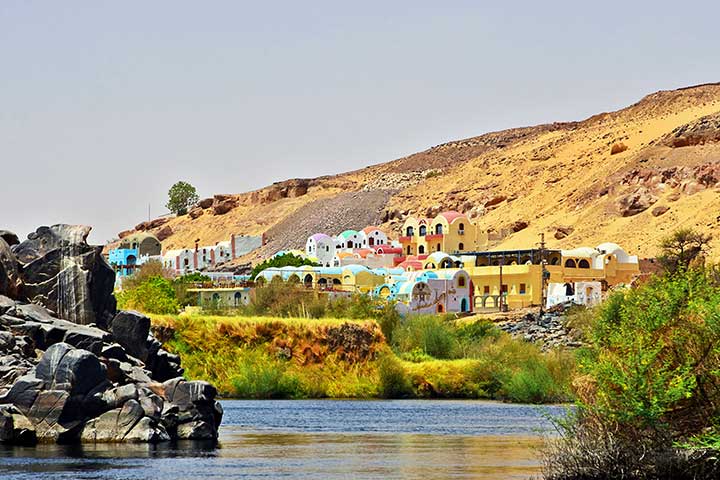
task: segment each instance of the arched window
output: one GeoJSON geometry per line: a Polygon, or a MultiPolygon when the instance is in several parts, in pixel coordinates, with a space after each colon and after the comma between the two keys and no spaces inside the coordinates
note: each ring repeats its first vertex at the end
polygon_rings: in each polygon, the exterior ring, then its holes
{"type": "Polygon", "coordinates": [[[565,262],[565,267],[570,268],[576,268],[576,264],[574,260],[572,259],[567,259],[565,262]]]}
{"type": "Polygon", "coordinates": [[[413,236],[414,232],[414,230],[412,226],[408,226],[406,229],[406,236],[410,236],[409,237],[413,236]]]}
{"type": "Polygon", "coordinates": [[[418,248],[418,253],[420,254],[424,254],[425,252],[425,247],[422,245],[421,244],[418,248]]]}
{"type": "Polygon", "coordinates": [[[465,229],[464,223],[460,223],[458,227],[460,235],[461,234],[463,234],[465,229]]]}
{"type": "Polygon", "coordinates": [[[550,262],[551,265],[558,265],[559,261],[560,260],[556,257],[553,257],[550,262]]]}
{"type": "Polygon", "coordinates": [[[442,304],[438,304],[437,307],[437,313],[443,313],[444,309],[442,304]]]}
{"type": "Polygon", "coordinates": [[[368,240],[370,246],[374,246],[375,239],[372,237],[371,236],[368,240]]]}
{"type": "Polygon", "coordinates": [[[239,306],[241,304],[242,294],[239,292],[235,292],[234,297],[234,302],[235,306],[239,306]]]}
{"type": "Polygon", "coordinates": [[[424,225],[423,225],[419,227],[419,235],[421,236],[425,236],[427,232],[427,227],[424,225]]]}
{"type": "Polygon", "coordinates": [[[347,247],[348,249],[352,249],[353,248],[353,244],[352,240],[351,240],[347,242],[347,247]]]}
{"type": "Polygon", "coordinates": [[[460,251],[464,250],[464,242],[463,244],[462,242],[458,244],[458,250],[460,251]]]}
{"type": "Polygon", "coordinates": [[[408,245],[406,251],[407,251],[407,255],[410,255],[411,253],[411,246],[408,245]]]}
{"type": "Polygon", "coordinates": [[[441,224],[437,224],[435,227],[435,234],[442,234],[443,232],[443,225],[441,224]]]}
{"type": "Polygon", "coordinates": [[[585,259],[581,259],[578,263],[578,268],[582,268],[589,269],[590,267],[589,261],[585,259]]]}
{"type": "Polygon", "coordinates": [[[436,246],[436,251],[441,251],[441,245],[439,242],[436,246]]]}
{"type": "Polygon", "coordinates": [[[466,286],[466,282],[465,277],[461,275],[461,276],[458,277],[458,287],[462,287],[461,288],[466,286]]]}

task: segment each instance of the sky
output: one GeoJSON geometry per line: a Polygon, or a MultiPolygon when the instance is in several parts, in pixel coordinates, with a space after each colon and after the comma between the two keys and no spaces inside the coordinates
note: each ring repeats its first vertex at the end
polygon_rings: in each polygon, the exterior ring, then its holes
{"type": "Polygon", "coordinates": [[[0,5],[0,228],[15,231],[23,238],[41,224],[78,223],[94,226],[90,241],[101,244],[145,219],[166,213],[167,190],[179,179],[195,185],[200,197],[253,190],[283,179],[338,173],[398,158],[441,143],[506,128],[579,119],[626,106],[655,91],[720,81],[720,38],[717,34],[720,1],[605,1],[601,2],[559,1],[373,1],[207,1],[1,0],[0,5]]]}

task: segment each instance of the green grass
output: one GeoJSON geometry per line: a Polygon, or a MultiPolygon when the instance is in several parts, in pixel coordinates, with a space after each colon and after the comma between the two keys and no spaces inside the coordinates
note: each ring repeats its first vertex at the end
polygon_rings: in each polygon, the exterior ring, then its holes
{"type": "Polygon", "coordinates": [[[151,315],[153,325],[174,328],[174,338],[165,346],[180,355],[188,378],[206,380],[216,385],[222,396],[245,398],[476,398],[536,403],[565,401],[569,399],[569,380],[574,367],[574,356],[564,352],[542,353],[533,345],[514,340],[488,323],[458,323],[434,316],[412,318],[397,324],[392,332],[393,344],[389,346],[381,328],[376,321],[333,318],[312,319],[302,318],[151,315]]]}

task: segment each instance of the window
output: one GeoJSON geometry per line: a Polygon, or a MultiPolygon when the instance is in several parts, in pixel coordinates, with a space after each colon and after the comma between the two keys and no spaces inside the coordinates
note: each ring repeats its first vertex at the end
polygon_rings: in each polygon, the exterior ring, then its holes
{"type": "Polygon", "coordinates": [[[519,288],[519,294],[526,294],[526,284],[524,283],[520,283],[519,288]]]}
{"type": "Polygon", "coordinates": [[[407,249],[407,255],[410,255],[411,253],[411,246],[408,245],[406,251],[407,249]]]}
{"type": "Polygon", "coordinates": [[[489,295],[490,293],[490,287],[486,285],[483,288],[483,294],[485,295],[489,295]]]}
{"type": "Polygon", "coordinates": [[[464,235],[464,230],[465,228],[464,223],[460,223],[458,233],[462,235],[463,233],[464,235]]]}
{"type": "Polygon", "coordinates": [[[507,284],[503,284],[501,287],[501,293],[506,294],[508,293],[508,286],[507,284]]]}
{"type": "Polygon", "coordinates": [[[439,242],[436,246],[436,251],[441,251],[441,245],[439,242]]]}
{"type": "Polygon", "coordinates": [[[443,232],[443,225],[441,224],[437,224],[435,227],[435,234],[442,234],[443,232]]]}
{"type": "Polygon", "coordinates": [[[461,275],[458,279],[458,287],[465,287],[466,285],[466,281],[465,277],[461,275]]]}
{"type": "Polygon", "coordinates": [[[578,264],[578,268],[582,268],[589,269],[590,267],[589,261],[585,259],[581,259],[578,264]]]}
{"type": "Polygon", "coordinates": [[[464,242],[463,244],[462,242],[458,244],[458,250],[460,251],[464,250],[464,242]]]}
{"type": "Polygon", "coordinates": [[[427,232],[427,228],[425,225],[421,225],[419,229],[419,235],[421,236],[425,236],[427,232]]]}
{"type": "Polygon", "coordinates": [[[565,267],[570,268],[576,268],[576,264],[574,260],[572,259],[567,259],[565,262],[565,267]]]}
{"type": "Polygon", "coordinates": [[[424,254],[425,252],[425,247],[422,245],[421,244],[418,248],[419,255],[420,254],[424,254]]]}
{"type": "Polygon", "coordinates": [[[368,240],[370,246],[374,246],[375,239],[372,237],[371,236],[368,240]]]}
{"type": "Polygon", "coordinates": [[[414,230],[412,226],[410,226],[406,228],[406,236],[412,237],[414,233],[414,230]]]}
{"type": "Polygon", "coordinates": [[[329,252],[329,245],[326,245],[326,252],[329,252]]]}

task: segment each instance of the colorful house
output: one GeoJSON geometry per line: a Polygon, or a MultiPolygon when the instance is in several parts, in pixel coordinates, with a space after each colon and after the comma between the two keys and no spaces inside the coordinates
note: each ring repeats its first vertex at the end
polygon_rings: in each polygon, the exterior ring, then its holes
{"type": "Polygon", "coordinates": [[[428,255],[433,252],[454,252],[477,251],[488,247],[488,234],[464,214],[454,211],[448,211],[439,214],[433,220],[421,218],[408,217],[402,227],[402,236],[398,239],[405,255],[428,255]]]}
{"type": "Polygon", "coordinates": [[[118,247],[108,252],[108,263],[114,268],[117,277],[122,277],[130,275],[134,273],[136,268],[148,261],[155,259],[160,259],[161,249],[161,245],[158,239],[154,235],[146,233],[135,233],[120,240],[118,247]]]}
{"type": "Polygon", "coordinates": [[[456,313],[472,312],[472,283],[467,272],[461,269],[448,269],[444,270],[406,272],[399,275],[392,276],[389,282],[376,288],[374,294],[384,299],[397,301],[396,307],[401,314],[456,313]]]}
{"type": "Polygon", "coordinates": [[[325,234],[317,233],[307,239],[305,252],[307,257],[315,257],[321,265],[327,267],[331,267],[336,251],[336,244],[334,239],[325,234]]]}

